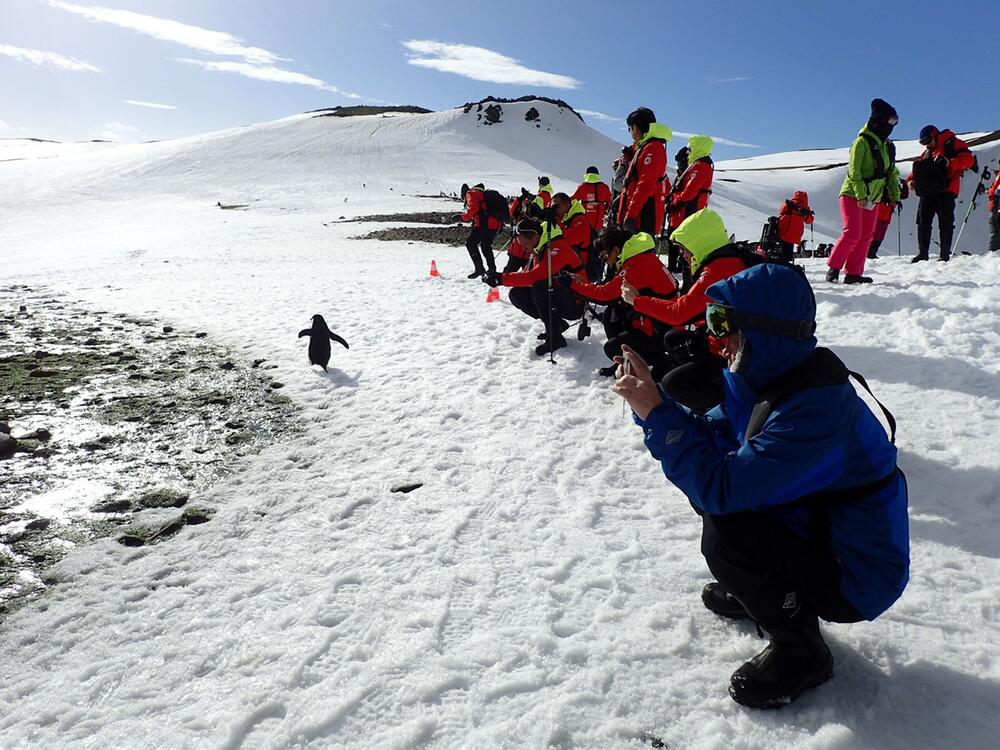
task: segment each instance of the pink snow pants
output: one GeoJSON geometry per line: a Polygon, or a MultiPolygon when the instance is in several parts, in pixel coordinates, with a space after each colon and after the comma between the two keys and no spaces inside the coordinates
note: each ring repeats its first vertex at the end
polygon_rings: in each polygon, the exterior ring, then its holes
{"type": "Polygon", "coordinates": [[[877,211],[874,207],[866,210],[861,208],[858,200],[853,197],[845,195],[840,197],[840,207],[842,218],[843,232],[835,244],[828,261],[828,267],[839,270],[844,269],[848,275],[861,275],[864,271],[868,248],[871,244],[877,221],[877,211]]]}

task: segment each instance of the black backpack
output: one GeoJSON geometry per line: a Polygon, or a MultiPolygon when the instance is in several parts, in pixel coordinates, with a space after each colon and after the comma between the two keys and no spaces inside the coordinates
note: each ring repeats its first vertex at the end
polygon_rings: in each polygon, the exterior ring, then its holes
{"type": "Polygon", "coordinates": [[[912,182],[914,190],[919,197],[933,197],[944,193],[948,185],[947,165],[943,159],[934,159],[929,152],[925,152],[925,156],[915,161],[912,172],[912,182]]]}
{"type": "Polygon", "coordinates": [[[492,189],[484,191],[484,199],[483,204],[485,208],[484,211],[488,216],[498,221],[502,224],[506,224],[510,220],[509,213],[509,207],[506,198],[497,191],[492,189]]]}

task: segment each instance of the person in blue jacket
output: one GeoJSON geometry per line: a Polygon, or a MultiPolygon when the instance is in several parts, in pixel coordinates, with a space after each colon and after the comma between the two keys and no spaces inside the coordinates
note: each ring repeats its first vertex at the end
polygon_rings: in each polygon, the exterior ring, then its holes
{"type": "Polygon", "coordinates": [[[783,265],[760,264],[710,286],[707,319],[710,334],[722,339],[726,359],[724,403],[701,416],[672,401],[651,379],[647,366],[631,349],[625,349],[614,390],[628,401],[643,432],[645,444],[669,480],[686,495],[703,520],[702,552],[716,580],[703,589],[703,604],[718,615],[752,619],[769,634],[770,644],[731,676],[729,691],[735,701],[751,707],[780,707],[832,676],[832,656],[820,632],[818,619],[843,623],[874,619],[900,596],[908,580],[909,554],[906,481],[896,465],[896,450],[882,425],[850,383],[845,365],[831,352],[815,345],[815,298],[803,274],[783,265]]]}

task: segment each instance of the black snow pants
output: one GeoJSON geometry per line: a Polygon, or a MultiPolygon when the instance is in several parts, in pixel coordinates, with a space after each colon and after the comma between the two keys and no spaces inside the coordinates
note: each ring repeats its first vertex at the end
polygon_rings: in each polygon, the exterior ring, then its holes
{"type": "Polygon", "coordinates": [[[936,215],[938,222],[940,245],[940,258],[946,260],[950,259],[952,242],[954,231],[954,217],[956,196],[950,193],[943,193],[936,196],[923,196],[919,200],[917,216],[918,256],[924,258],[928,258],[931,241],[933,221],[936,215]]]}
{"type": "MultiPolygon", "coordinates": [[[[549,298],[547,281],[541,281],[529,287],[515,287],[510,289],[509,298],[511,304],[529,316],[542,321],[551,340],[552,331],[549,330],[549,298]]],[[[567,321],[579,319],[583,314],[584,302],[562,284],[554,283],[552,291],[552,321],[558,338],[568,326],[567,321]]]]}
{"type": "Polygon", "coordinates": [[[473,226],[466,242],[466,247],[474,266],[475,272],[482,273],[487,269],[495,272],[495,263],[492,246],[498,231],[483,227],[473,226]],[[482,265],[485,259],[486,268],[482,265]]]}
{"type": "Polygon", "coordinates": [[[990,238],[989,251],[994,252],[1000,250],[1000,198],[998,198],[996,206],[989,216],[990,238]]]}
{"type": "Polygon", "coordinates": [[[861,621],[862,617],[844,595],[840,587],[840,567],[829,547],[801,537],[780,521],[764,513],[746,511],[725,515],[703,515],[702,552],[712,573],[721,584],[738,599],[755,621],[768,632],[792,629],[815,620],[816,616],[828,621],[846,623],[861,621]]]}

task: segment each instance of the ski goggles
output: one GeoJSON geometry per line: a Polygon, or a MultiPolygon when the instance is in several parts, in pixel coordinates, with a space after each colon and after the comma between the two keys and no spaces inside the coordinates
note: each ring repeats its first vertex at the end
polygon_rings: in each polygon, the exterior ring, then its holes
{"type": "Polygon", "coordinates": [[[709,303],[706,308],[706,325],[708,333],[715,338],[723,338],[743,329],[758,331],[762,333],[800,340],[808,339],[814,334],[816,327],[815,321],[787,321],[744,311],[738,310],[730,306],[717,303],[709,303]]]}

